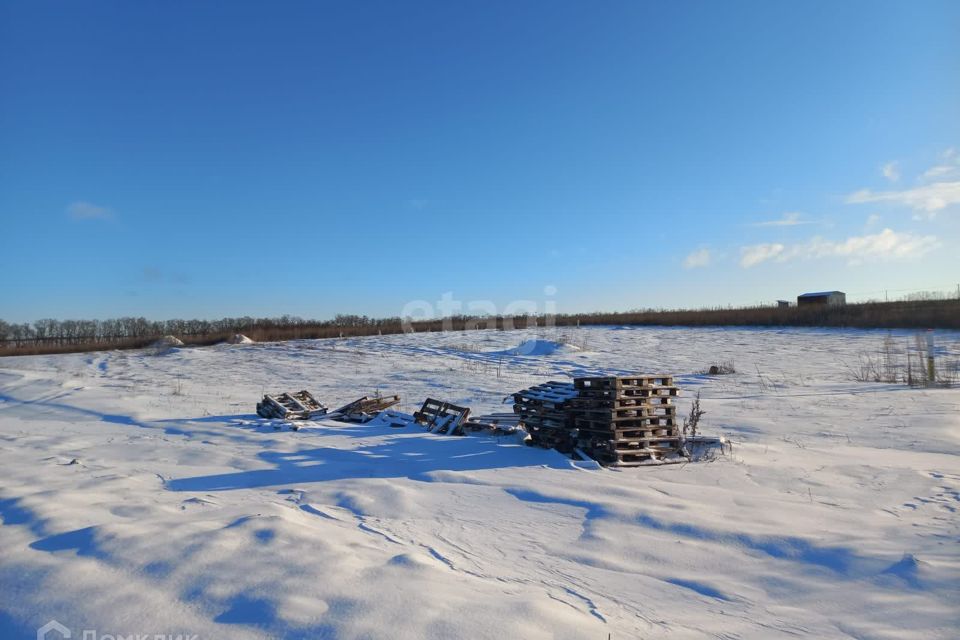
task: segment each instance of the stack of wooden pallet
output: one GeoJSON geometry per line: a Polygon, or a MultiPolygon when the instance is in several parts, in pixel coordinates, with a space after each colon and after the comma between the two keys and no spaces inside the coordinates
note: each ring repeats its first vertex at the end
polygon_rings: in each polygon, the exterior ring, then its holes
{"type": "Polygon", "coordinates": [[[513,394],[514,408],[534,444],[567,452],[572,451],[575,446],[574,435],[574,415],[570,410],[570,402],[578,396],[578,391],[572,383],[550,381],[513,394]]]}
{"type": "Polygon", "coordinates": [[[627,377],[605,377],[575,378],[574,385],[578,395],[570,403],[576,429],[576,442],[580,449],[601,463],[618,466],[631,466],[654,460],[659,460],[678,451],[680,447],[680,436],[676,421],[676,409],[672,399],[679,394],[671,376],[631,376],[627,377]]]}

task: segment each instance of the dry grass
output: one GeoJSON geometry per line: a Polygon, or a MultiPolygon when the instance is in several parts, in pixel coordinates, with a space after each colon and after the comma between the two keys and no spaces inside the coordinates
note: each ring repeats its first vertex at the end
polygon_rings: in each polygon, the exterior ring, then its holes
{"type": "Polygon", "coordinates": [[[646,310],[617,313],[598,313],[569,315],[558,318],[558,324],[566,325],[579,323],[583,325],[609,324],[620,325],[724,326],[801,326],[879,328],[923,328],[960,329],[960,299],[885,302],[873,302],[830,307],[807,306],[782,308],[770,306],[739,308],[717,308],[693,310],[646,310]]]}
{"type": "Polygon", "coordinates": [[[708,367],[700,372],[701,375],[728,375],[736,373],[735,363],[731,360],[726,360],[728,361],[715,362],[708,367]]]}
{"type": "Polygon", "coordinates": [[[889,335],[885,338],[877,352],[860,352],[856,365],[847,366],[854,381],[898,384],[906,384],[910,386],[938,386],[951,387],[960,383],[960,356],[939,355],[935,345],[932,350],[923,333],[919,333],[901,346],[889,335]]]}
{"type": "Polygon", "coordinates": [[[773,307],[721,308],[690,310],[644,310],[613,313],[592,313],[559,315],[551,318],[531,318],[524,316],[483,318],[459,316],[442,320],[420,321],[405,325],[400,318],[375,319],[353,316],[341,316],[331,321],[306,321],[295,318],[263,319],[226,319],[214,322],[196,321],[174,321],[154,323],[139,319],[137,336],[25,337],[17,341],[0,342],[0,356],[45,354],[143,348],[165,334],[174,334],[187,345],[200,346],[225,342],[234,334],[241,333],[258,342],[336,338],[402,333],[410,328],[417,333],[482,329],[499,330],[553,324],[560,327],[610,325],[657,326],[763,326],[960,329],[960,299],[861,303],[834,307],[773,307]],[[177,326],[190,327],[183,331],[173,330],[177,326]]]}

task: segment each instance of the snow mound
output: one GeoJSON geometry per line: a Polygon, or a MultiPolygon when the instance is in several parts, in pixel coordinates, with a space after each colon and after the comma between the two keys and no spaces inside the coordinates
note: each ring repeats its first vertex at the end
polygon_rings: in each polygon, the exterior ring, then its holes
{"type": "Polygon", "coordinates": [[[501,353],[508,355],[537,356],[547,356],[565,352],[580,350],[576,347],[569,344],[543,339],[531,339],[523,342],[518,346],[501,353]]]}
{"type": "Polygon", "coordinates": [[[166,349],[185,346],[183,342],[174,336],[168,335],[152,343],[152,347],[160,349],[166,349]]]}
{"type": "Polygon", "coordinates": [[[242,334],[236,334],[226,341],[230,344],[253,344],[256,342],[248,337],[242,334]]]}

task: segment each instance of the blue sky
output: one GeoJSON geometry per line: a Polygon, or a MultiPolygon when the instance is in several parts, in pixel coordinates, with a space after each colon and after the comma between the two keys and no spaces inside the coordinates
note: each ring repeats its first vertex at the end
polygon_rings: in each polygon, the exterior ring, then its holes
{"type": "Polygon", "coordinates": [[[515,299],[554,304],[559,311],[746,304],[789,298],[807,290],[842,289],[856,300],[919,289],[955,289],[960,278],[960,3],[954,2],[136,2],[12,2],[0,4],[0,314],[7,321],[128,315],[154,318],[292,314],[322,318],[341,312],[397,316],[410,300],[491,300],[499,310],[515,299]]]}

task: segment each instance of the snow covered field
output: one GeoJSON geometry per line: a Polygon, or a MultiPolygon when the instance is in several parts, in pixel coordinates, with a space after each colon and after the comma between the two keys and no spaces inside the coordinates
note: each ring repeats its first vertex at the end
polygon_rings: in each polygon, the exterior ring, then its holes
{"type": "MultiPolygon", "coordinates": [[[[960,632],[960,389],[918,389],[853,381],[849,369],[861,351],[877,352],[885,331],[587,328],[560,332],[575,346],[515,350],[524,340],[558,338],[553,330],[425,334],[172,350],[166,353],[122,352],[0,359],[0,638],[33,638],[39,626],[55,618],[80,638],[83,629],[114,635],[196,634],[197,638],[524,638],[956,638],[960,632]],[[429,395],[484,411],[504,411],[507,394],[538,382],[604,372],[674,373],[681,388],[680,413],[701,389],[705,431],[733,439],[733,453],[714,462],[611,471],[504,438],[437,436],[417,429],[315,422],[298,432],[275,429],[252,414],[261,393],[306,388],[330,407],[378,390],[402,395],[408,412],[429,395]],[[738,374],[710,378],[696,373],[721,360],[735,360],[738,374]]],[[[940,334],[943,350],[960,354],[960,335],[940,334]]],[[[898,346],[912,335],[894,333],[898,346]]]]}

